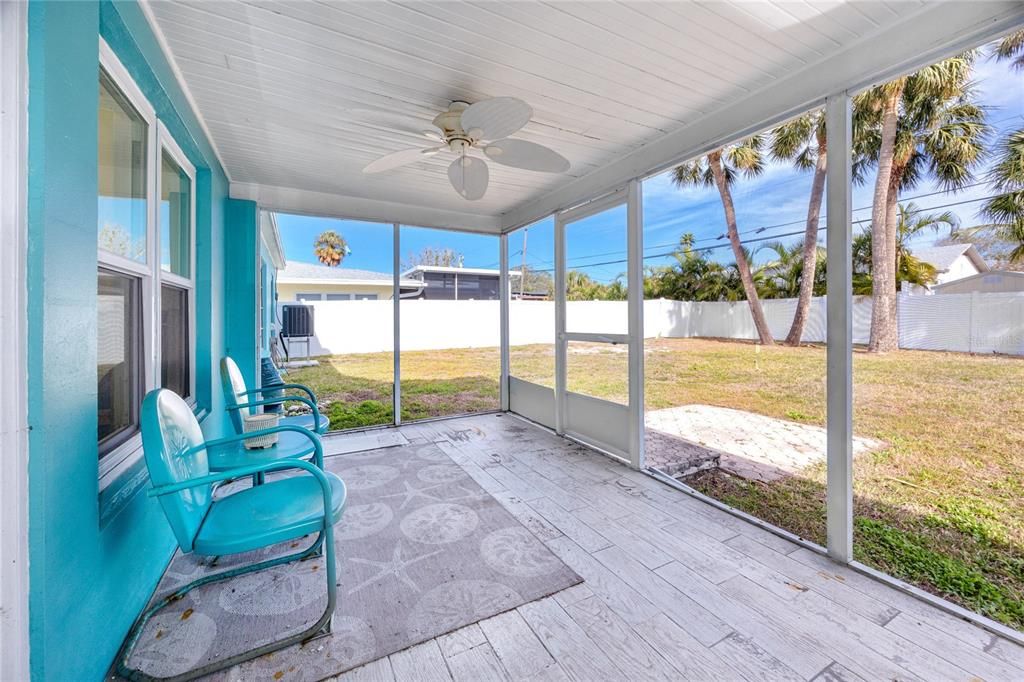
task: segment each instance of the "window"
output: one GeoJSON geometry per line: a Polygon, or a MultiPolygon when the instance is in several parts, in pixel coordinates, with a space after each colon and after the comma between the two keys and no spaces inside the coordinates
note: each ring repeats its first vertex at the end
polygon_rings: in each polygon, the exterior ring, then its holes
{"type": "Polygon", "coordinates": [[[190,319],[189,292],[181,288],[165,284],[161,288],[161,372],[160,385],[184,397],[191,396],[191,386],[190,319]]]}
{"type": "Polygon", "coordinates": [[[296,301],[319,301],[323,300],[322,294],[318,293],[300,293],[296,294],[296,301]]]}
{"type": "Polygon", "coordinates": [[[97,357],[98,383],[98,443],[101,457],[123,443],[139,430],[138,410],[144,389],[141,278],[100,268],[98,278],[98,334],[97,357]]]}
{"type": "Polygon", "coordinates": [[[99,248],[107,254],[144,264],[147,260],[148,209],[147,194],[147,153],[150,125],[115,85],[113,80],[101,67],[99,76],[98,147],[98,177],[99,209],[98,232],[99,248]]]}
{"type": "Polygon", "coordinates": [[[174,391],[184,398],[193,398],[192,381],[192,357],[194,280],[193,275],[193,184],[194,171],[161,123],[158,130],[160,157],[158,222],[160,251],[159,288],[160,332],[160,386],[174,391]]]}
{"type": "Polygon", "coordinates": [[[349,294],[328,293],[326,296],[326,301],[346,301],[351,300],[352,296],[349,294]]]}
{"type": "Polygon", "coordinates": [[[191,265],[191,179],[165,148],[161,155],[160,194],[161,264],[162,270],[186,278],[190,277],[191,265]]]}
{"type": "Polygon", "coordinates": [[[150,193],[149,150],[155,140],[153,111],[133,86],[123,87],[113,75],[121,68],[119,62],[102,59],[98,75],[98,174],[97,385],[98,453],[102,473],[125,459],[138,444],[129,443],[139,432],[139,409],[144,392],[151,386],[151,366],[147,359],[153,347],[147,333],[152,307],[145,302],[154,292],[150,253],[152,223],[150,193]]]}
{"type": "Polygon", "coordinates": [[[102,489],[140,455],[139,414],[144,393],[161,385],[191,399],[194,394],[194,170],[110,48],[101,39],[98,76],[98,154],[97,399],[99,473],[102,489]]]}
{"type": "Polygon", "coordinates": [[[355,300],[378,300],[378,294],[355,294],[355,300]]]}

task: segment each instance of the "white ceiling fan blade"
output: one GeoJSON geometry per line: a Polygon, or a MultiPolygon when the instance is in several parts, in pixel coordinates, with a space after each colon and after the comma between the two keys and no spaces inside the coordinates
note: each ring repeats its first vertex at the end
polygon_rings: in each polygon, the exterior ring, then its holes
{"type": "Polygon", "coordinates": [[[442,146],[437,148],[428,148],[424,149],[420,148],[403,150],[386,155],[377,159],[366,166],[363,170],[363,174],[372,174],[382,172],[415,162],[427,156],[434,154],[444,148],[442,146]]]}
{"type": "Polygon", "coordinates": [[[422,130],[421,133],[423,136],[429,139],[441,142],[445,142],[445,138],[438,131],[432,130],[422,130]]]}
{"type": "Polygon", "coordinates": [[[515,97],[497,97],[472,104],[461,114],[461,125],[464,131],[477,138],[492,140],[503,138],[515,133],[526,125],[532,116],[532,108],[525,102],[515,97]]]}
{"type": "Polygon", "coordinates": [[[448,175],[453,188],[464,198],[468,200],[477,200],[483,197],[487,189],[489,178],[489,170],[486,163],[480,159],[468,156],[461,156],[451,163],[448,169],[448,175]]]}
{"type": "Polygon", "coordinates": [[[523,140],[509,139],[502,139],[488,145],[482,149],[489,159],[504,165],[533,171],[553,173],[562,173],[568,171],[570,167],[570,162],[560,154],[545,146],[523,140]]]}

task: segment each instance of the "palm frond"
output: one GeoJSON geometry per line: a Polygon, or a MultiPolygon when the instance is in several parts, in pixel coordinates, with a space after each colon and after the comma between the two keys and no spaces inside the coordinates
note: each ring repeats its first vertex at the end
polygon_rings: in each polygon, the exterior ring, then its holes
{"type": "Polygon", "coordinates": [[[1012,68],[1016,70],[1024,70],[1024,30],[1020,30],[1005,36],[1002,40],[998,42],[994,50],[993,55],[997,60],[1011,60],[1012,68]]]}

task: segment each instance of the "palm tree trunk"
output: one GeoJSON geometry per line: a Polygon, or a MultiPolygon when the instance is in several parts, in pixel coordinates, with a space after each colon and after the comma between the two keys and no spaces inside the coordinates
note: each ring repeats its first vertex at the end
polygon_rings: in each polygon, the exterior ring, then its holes
{"type": "Polygon", "coordinates": [[[888,352],[898,348],[898,339],[896,326],[895,249],[894,238],[891,243],[887,230],[887,218],[898,114],[898,106],[902,93],[903,85],[894,83],[886,95],[882,116],[882,125],[877,174],[873,197],[872,212],[872,313],[870,337],[868,350],[872,352],[888,352]]]}
{"type": "MultiPolygon", "coordinates": [[[[890,177],[889,188],[886,199],[885,216],[885,225],[886,247],[891,256],[891,263],[890,268],[893,274],[891,289],[890,293],[894,301],[898,300],[899,270],[900,252],[898,242],[898,194],[903,172],[903,168],[898,162],[894,162],[893,169],[890,177]]],[[[893,329],[897,330],[896,339],[898,345],[897,307],[895,303],[891,308],[891,318],[890,323],[893,329]]]]}
{"type": "Polygon", "coordinates": [[[785,341],[787,345],[795,346],[800,344],[804,327],[807,319],[813,293],[816,269],[819,217],[827,173],[827,154],[825,144],[819,140],[819,150],[812,182],[803,245],[803,256],[797,305],[792,324],[785,341]]]}
{"type": "Polygon", "coordinates": [[[760,342],[765,345],[774,345],[774,341],[768,327],[752,276],[751,271],[740,242],[736,221],[735,211],[730,192],[721,163],[721,151],[715,151],[708,154],[708,162],[721,197],[727,224],[727,232],[732,248],[742,284],[751,312],[754,323],[760,342]]]}

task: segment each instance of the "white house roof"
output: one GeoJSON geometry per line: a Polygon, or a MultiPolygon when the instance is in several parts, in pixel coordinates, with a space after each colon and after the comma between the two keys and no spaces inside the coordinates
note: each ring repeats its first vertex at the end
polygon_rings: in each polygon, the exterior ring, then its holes
{"type": "MultiPolygon", "coordinates": [[[[366,270],[336,267],[329,267],[325,265],[292,261],[288,261],[286,267],[281,271],[277,282],[287,284],[314,283],[328,283],[342,285],[365,285],[369,284],[379,286],[392,284],[392,274],[366,270]]],[[[403,277],[400,281],[400,287],[420,287],[424,284],[417,280],[408,279],[403,277]]]]}
{"type": "Polygon", "coordinates": [[[963,287],[965,284],[976,281],[983,278],[992,277],[1002,278],[1012,280],[1017,280],[1024,284],[1024,272],[1019,271],[1001,270],[988,270],[990,271],[980,273],[946,283],[934,285],[932,288],[935,292],[940,292],[944,289],[949,288],[954,290],[959,287],[963,287]]]}
{"type": "Polygon", "coordinates": [[[959,256],[966,255],[980,272],[985,272],[989,270],[988,264],[973,245],[974,244],[955,244],[929,247],[914,249],[912,253],[918,259],[932,265],[939,272],[947,272],[959,256]]]}
{"type": "Polygon", "coordinates": [[[821,105],[827,95],[866,86],[913,69],[1016,27],[1024,16],[1024,5],[1012,2],[792,2],[777,0],[758,2],[493,2],[473,0],[460,3],[436,2],[147,2],[141,4],[229,175],[231,197],[256,200],[265,209],[493,233],[524,225],[701,153],[821,105]],[[533,119],[514,137],[547,145],[570,159],[572,169],[566,174],[537,173],[491,163],[490,186],[482,200],[467,202],[452,189],[445,174],[453,155],[441,153],[393,171],[365,176],[361,168],[386,153],[429,146],[421,132],[455,99],[473,103],[496,96],[517,96],[533,108],[533,119]]]}
{"type": "MultiPolygon", "coordinates": [[[[418,265],[403,272],[402,275],[405,276],[418,272],[451,273],[483,275],[500,276],[500,271],[496,269],[476,268],[470,268],[447,266],[418,265]]],[[[517,277],[522,274],[518,271],[509,270],[509,277],[517,277]]]]}

